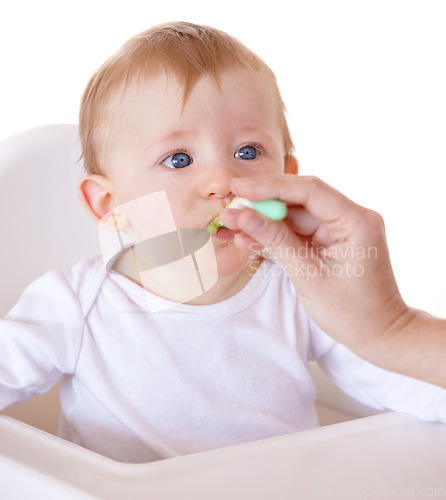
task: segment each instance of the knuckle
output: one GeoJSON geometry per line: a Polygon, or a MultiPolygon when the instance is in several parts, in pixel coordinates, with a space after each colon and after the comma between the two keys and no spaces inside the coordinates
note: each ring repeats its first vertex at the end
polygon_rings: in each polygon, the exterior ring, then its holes
{"type": "Polygon", "coordinates": [[[284,223],[278,222],[271,222],[267,227],[263,234],[264,236],[262,243],[266,246],[272,248],[276,248],[283,247],[286,245],[288,233],[288,229],[284,223]]]}
{"type": "Polygon", "coordinates": [[[318,189],[319,189],[323,182],[319,177],[313,176],[309,176],[306,178],[308,183],[311,190],[318,189]]]}
{"type": "Polygon", "coordinates": [[[307,198],[310,199],[314,196],[314,193],[318,193],[324,186],[325,184],[319,177],[313,176],[309,176],[305,178],[308,185],[308,189],[307,198]]]}
{"type": "Polygon", "coordinates": [[[363,208],[361,215],[361,226],[363,230],[372,240],[385,232],[385,227],[384,220],[380,214],[374,210],[363,208]]]}
{"type": "Polygon", "coordinates": [[[364,218],[368,225],[376,229],[383,229],[384,227],[384,220],[380,214],[374,210],[366,209],[365,212],[364,218]]]}

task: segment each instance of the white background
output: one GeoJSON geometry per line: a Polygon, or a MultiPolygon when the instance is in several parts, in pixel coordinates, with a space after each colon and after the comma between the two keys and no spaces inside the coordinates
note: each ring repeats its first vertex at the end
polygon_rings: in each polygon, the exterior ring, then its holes
{"type": "Polygon", "coordinates": [[[446,317],[445,209],[446,129],[446,0],[353,0],[259,1],[227,0],[222,2],[185,0],[151,1],[48,0],[32,1],[10,0],[8,6],[3,3],[0,16],[1,81],[0,86],[0,140],[27,128],[48,123],[76,123],[81,94],[92,72],[128,38],[152,25],[173,20],[182,20],[213,25],[234,35],[260,55],[276,73],[288,111],[289,121],[302,174],[318,175],[359,203],[378,210],[385,218],[394,269],[404,297],[412,305],[446,317]]]}

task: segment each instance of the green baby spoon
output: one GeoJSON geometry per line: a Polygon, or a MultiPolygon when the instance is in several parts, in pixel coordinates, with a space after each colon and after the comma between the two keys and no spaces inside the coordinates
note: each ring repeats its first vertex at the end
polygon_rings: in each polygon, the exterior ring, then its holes
{"type": "Polygon", "coordinates": [[[279,200],[275,199],[270,199],[254,202],[240,197],[236,197],[230,203],[227,208],[241,209],[246,207],[251,208],[257,212],[271,219],[276,221],[281,220],[285,218],[287,214],[287,207],[285,203],[279,200]]]}
{"type": "MultiPolygon", "coordinates": [[[[269,199],[256,202],[253,202],[245,198],[235,197],[225,208],[239,209],[246,208],[251,208],[257,212],[271,219],[276,221],[284,219],[287,214],[287,207],[285,203],[276,199],[269,199]]],[[[221,222],[218,215],[205,229],[210,234],[215,234],[221,227],[225,227],[221,222]]]]}

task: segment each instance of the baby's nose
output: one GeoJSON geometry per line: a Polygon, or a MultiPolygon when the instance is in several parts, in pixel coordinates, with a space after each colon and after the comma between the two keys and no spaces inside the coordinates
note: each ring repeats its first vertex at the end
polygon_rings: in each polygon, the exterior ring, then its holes
{"type": "Polygon", "coordinates": [[[219,162],[214,162],[210,165],[203,165],[202,167],[200,185],[201,193],[203,197],[215,196],[221,198],[225,198],[230,191],[231,180],[238,175],[234,164],[230,161],[217,161],[219,162]]]}

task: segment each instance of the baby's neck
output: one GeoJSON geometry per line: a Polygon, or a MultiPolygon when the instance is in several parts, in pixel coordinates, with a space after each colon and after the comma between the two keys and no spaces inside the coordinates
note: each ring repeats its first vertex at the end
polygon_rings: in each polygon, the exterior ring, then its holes
{"type": "MultiPolygon", "coordinates": [[[[228,299],[241,291],[255,273],[264,258],[256,257],[249,262],[240,272],[226,276],[218,278],[216,284],[204,293],[184,303],[195,305],[207,305],[216,303],[228,299]]],[[[137,265],[137,261],[133,249],[129,248],[120,255],[113,264],[112,269],[152,293],[171,300],[164,292],[160,292],[155,285],[151,286],[147,286],[147,282],[143,284],[141,278],[137,265]]]]}

